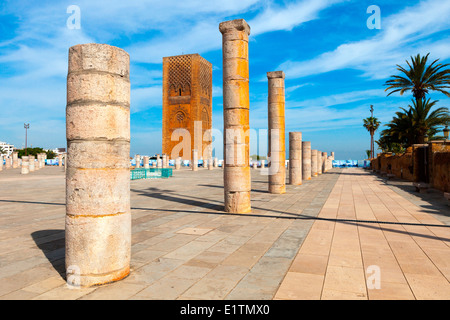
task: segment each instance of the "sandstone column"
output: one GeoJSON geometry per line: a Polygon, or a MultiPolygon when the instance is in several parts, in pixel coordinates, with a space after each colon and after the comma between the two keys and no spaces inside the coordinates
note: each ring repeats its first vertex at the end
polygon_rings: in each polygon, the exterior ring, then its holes
{"type": "Polygon", "coordinates": [[[35,157],[34,155],[30,155],[28,156],[29,164],[29,172],[31,172],[35,171],[36,166],[35,163],[35,157]]]}
{"type": "Polygon", "coordinates": [[[327,152],[322,152],[322,172],[324,173],[328,171],[327,162],[328,157],[327,156],[327,152]]]}
{"type": "Polygon", "coordinates": [[[267,72],[268,82],[268,122],[269,148],[268,152],[270,160],[269,167],[269,192],[271,193],[280,194],[285,193],[285,182],[286,178],[285,155],[285,88],[284,81],[285,75],[283,71],[267,72]]]}
{"type": "Polygon", "coordinates": [[[74,46],[69,49],[69,63],[67,83],[66,129],[67,137],[66,206],[66,258],[65,256],[67,282],[83,286],[98,285],[120,280],[130,273],[131,232],[130,191],[130,100],[129,55],[121,49],[103,44],[84,44],[74,46]]]}
{"type": "Polygon", "coordinates": [[[3,155],[0,155],[0,171],[4,170],[3,169],[3,155]]]}
{"type": "Polygon", "coordinates": [[[335,160],[335,154],[336,153],[332,152],[331,153],[332,160],[335,160]]]}
{"type": "Polygon", "coordinates": [[[62,154],[59,154],[58,157],[58,166],[61,167],[62,167],[62,154]]]}
{"type": "Polygon", "coordinates": [[[289,132],[289,184],[294,185],[301,185],[302,183],[302,132],[289,132]]]}
{"type": "Polygon", "coordinates": [[[194,149],[193,151],[192,149],[192,161],[191,165],[192,171],[198,171],[198,151],[194,149]]]}
{"type": "Polygon", "coordinates": [[[5,168],[7,169],[11,169],[11,159],[8,155],[5,159],[5,168]]]}
{"type": "Polygon", "coordinates": [[[180,170],[181,168],[181,157],[178,157],[175,161],[175,170],[180,170]]]}
{"type": "Polygon", "coordinates": [[[150,168],[149,161],[149,156],[144,156],[143,159],[143,166],[145,169],[149,169],[150,168]]]}
{"type": "Polygon", "coordinates": [[[312,177],[316,177],[318,175],[317,172],[317,150],[313,149],[311,151],[311,175],[312,177]]]}
{"type": "Polygon", "coordinates": [[[13,152],[12,155],[12,168],[18,168],[19,166],[18,156],[18,152],[13,152]]]}
{"type": "Polygon", "coordinates": [[[21,174],[28,174],[29,172],[29,161],[28,163],[29,159],[28,156],[22,156],[22,163],[21,174]]]}
{"type": "Polygon", "coordinates": [[[302,180],[310,180],[312,175],[311,160],[311,142],[309,141],[302,141],[302,180]]]}
{"type": "Polygon", "coordinates": [[[249,77],[248,54],[248,38],[250,34],[250,28],[244,19],[237,19],[220,23],[219,29],[222,34],[223,72],[223,98],[224,120],[224,211],[232,213],[246,213],[251,212],[251,180],[249,160],[249,77]]]}
{"type": "Polygon", "coordinates": [[[318,175],[321,175],[322,173],[322,152],[318,150],[317,151],[317,171],[318,175]]]}
{"type": "Polygon", "coordinates": [[[135,167],[136,168],[140,168],[140,164],[141,158],[139,154],[135,155],[135,164],[136,162],[135,167]]]}
{"type": "Polygon", "coordinates": [[[162,161],[160,155],[161,154],[157,154],[157,157],[156,162],[157,168],[162,168],[162,161]]]}
{"type": "Polygon", "coordinates": [[[216,169],[218,166],[218,159],[216,156],[213,161],[213,165],[216,169]]]}
{"type": "Polygon", "coordinates": [[[211,158],[209,159],[208,160],[208,170],[213,170],[213,166],[214,168],[213,163],[213,159],[211,158]]]}

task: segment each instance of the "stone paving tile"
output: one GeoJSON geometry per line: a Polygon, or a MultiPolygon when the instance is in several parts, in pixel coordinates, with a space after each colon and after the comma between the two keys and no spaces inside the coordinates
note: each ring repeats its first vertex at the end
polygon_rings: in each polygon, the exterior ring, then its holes
{"type": "Polygon", "coordinates": [[[45,168],[26,177],[13,172],[0,171],[0,299],[299,299],[448,299],[450,229],[440,227],[450,211],[441,205],[435,194],[424,196],[413,194],[398,182],[391,183],[358,169],[335,169],[299,186],[287,186],[287,194],[275,195],[267,193],[267,177],[252,171],[252,213],[245,215],[223,214],[222,170],[178,171],[168,180],[140,180],[132,182],[132,248],[131,275],[119,282],[88,289],[69,289],[64,282],[64,176],[59,168],[45,168]],[[381,268],[381,289],[367,289],[368,268],[375,265],[381,268]],[[44,191],[39,187],[44,179],[47,187],[44,191]],[[381,222],[410,223],[415,225],[381,223],[381,222]],[[438,205],[432,207],[428,201],[437,201],[438,205]],[[365,219],[379,223],[364,223],[365,219]]]}
{"type": "Polygon", "coordinates": [[[450,215],[450,210],[438,205],[440,211],[433,217],[427,214],[422,207],[430,207],[430,203],[411,201],[414,196],[405,197],[406,192],[400,192],[395,188],[382,184],[380,179],[358,169],[346,169],[340,176],[318,216],[325,219],[315,221],[274,298],[276,299],[306,299],[304,290],[296,287],[294,283],[306,282],[311,288],[305,291],[315,294],[317,299],[448,299],[450,287],[448,280],[448,256],[450,252],[447,241],[450,237],[450,228],[444,226],[436,217],[440,215],[446,216],[450,215]],[[377,267],[380,274],[375,274],[372,267],[377,267]],[[316,275],[316,281],[307,275],[316,275]],[[322,284],[317,277],[324,277],[322,284]]]}

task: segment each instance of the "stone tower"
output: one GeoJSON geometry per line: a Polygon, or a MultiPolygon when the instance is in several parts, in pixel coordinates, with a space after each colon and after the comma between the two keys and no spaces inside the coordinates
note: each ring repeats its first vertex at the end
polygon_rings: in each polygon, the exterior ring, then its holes
{"type": "Polygon", "coordinates": [[[198,154],[199,158],[209,159],[211,156],[211,151],[208,147],[211,139],[210,134],[204,132],[212,129],[212,64],[198,54],[188,54],[186,55],[172,56],[163,58],[163,111],[162,134],[162,152],[168,155],[173,159],[181,157],[185,160],[191,160],[192,150],[198,150],[198,154]]]}

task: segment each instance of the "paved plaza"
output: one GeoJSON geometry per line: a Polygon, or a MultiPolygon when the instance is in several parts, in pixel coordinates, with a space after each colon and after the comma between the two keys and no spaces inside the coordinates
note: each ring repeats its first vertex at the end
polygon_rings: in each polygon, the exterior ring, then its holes
{"type": "Polygon", "coordinates": [[[416,193],[410,183],[387,180],[358,168],[334,169],[298,186],[286,185],[286,194],[268,194],[267,176],[261,175],[259,169],[252,169],[252,212],[248,214],[224,214],[223,169],[208,170],[201,168],[196,172],[186,169],[175,171],[171,179],[131,180],[132,243],[131,272],[127,278],[111,284],[83,289],[67,287],[65,280],[64,246],[65,206],[65,168],[46,167],[23,176],[19,168],[0,171],[0,299],[207,299],[287,300],[320,299],[450,299],[450,210],[440,192],[432,190],[427,194],[416,193]]]}

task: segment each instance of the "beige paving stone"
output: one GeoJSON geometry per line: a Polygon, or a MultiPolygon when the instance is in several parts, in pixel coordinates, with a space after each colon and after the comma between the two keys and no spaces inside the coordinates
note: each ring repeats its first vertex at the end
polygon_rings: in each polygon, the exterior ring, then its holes
{"type": "Polygon", "coordinates": [[[321,296],[322,288],[323,286],[324,276],[314,274],[293,272],[288,272],[280,287],[275,296],[274,299],[279,300],[319,300],[321,296]]]}

